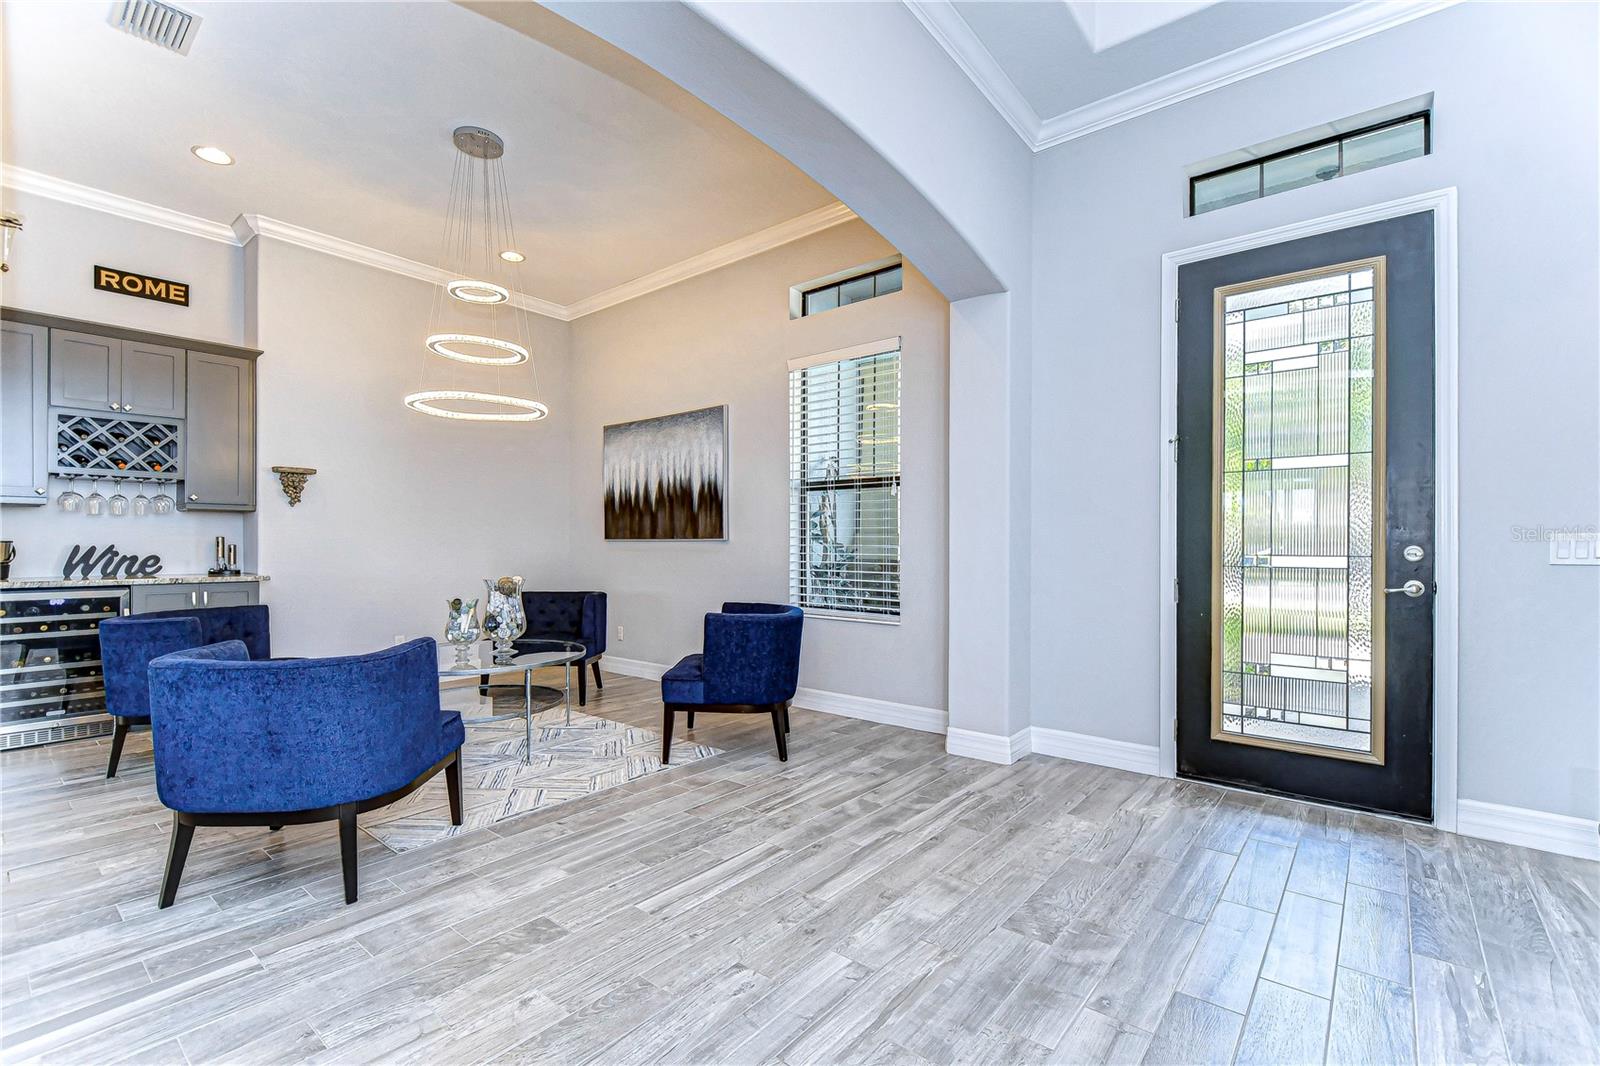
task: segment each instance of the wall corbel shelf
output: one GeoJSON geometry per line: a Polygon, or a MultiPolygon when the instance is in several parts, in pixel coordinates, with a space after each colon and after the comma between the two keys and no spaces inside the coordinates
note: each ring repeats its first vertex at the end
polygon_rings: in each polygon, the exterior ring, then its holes
{"type": "Polygon", "coordinates": [[[280,483],[291,507],[297,505],[300,501],[308,478],[317,473],[316,468],[310,468],[283,466],[272,466],[271,471],[279,476],[280,483]]]}

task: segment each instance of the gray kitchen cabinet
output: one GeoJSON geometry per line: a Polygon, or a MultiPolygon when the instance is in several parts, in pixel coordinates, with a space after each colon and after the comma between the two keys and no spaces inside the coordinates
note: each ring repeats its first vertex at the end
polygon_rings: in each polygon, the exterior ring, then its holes
{"type": "Polygon", "coordinates": [[[48,331],[40,326],[5,320],[0,331],[0,503],[43,504],[48,501],[47,459],[48,331]]]}
{"type": "Polygon", "coordinates": [[[186,405],[186,374],[188,354],[184,349],[136,341],[126,340],[121,342],[121,403],[124,411],[152,417],[184,417],[186,405]]]}
{"type": "Polygon", "coordinates": [[[255,362],[249,358],[189,351],[187,369],[187,417],[184,476],[179,505],[191,510],[254,510],[256,501],[255,444],[255,362]]]}
{"type": "Polygon", "coordinates": [[[131,587],[131,607],[134,614],[139,614],[162,611],[191,609],[199,606],[199,584],[166,584],[162,585],[136,585],[131,587]]]}
{"type": "Polygon", "coordinates": [[[259,602],[259,583],[252,581],[212,583],[200,585],[202,607],[225,607],[253,605],[259,602]]]}
{"type": "Polygon", "coordinates": [[[52,405],[94,410],[121,410],[122,341],[71,330],[51,329],[50,334],[51,349],[49,398],[52,405]]]}
{"type": "Polygon", "coordinates": [[[160,611],[181,610],[215,607],[253,605],[259,602],[259,584],[253,581],[234,582],[134,585],[131,589],[131,606],[134,615],[160,611]]]}
{"type": "Polygon", "coordinates": [[[181,348],[134,340],[125,340],[57,328],[51,331],[52,352],[50,383],[50,404],[89,410],[123,411],[155,417],[184,417],[187,352],[181,348]]]}

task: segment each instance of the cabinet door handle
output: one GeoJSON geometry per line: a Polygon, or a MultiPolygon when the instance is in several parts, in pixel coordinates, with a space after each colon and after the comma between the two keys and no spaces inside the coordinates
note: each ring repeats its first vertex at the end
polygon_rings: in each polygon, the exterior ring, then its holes
{"type": "Polygon", "coordinates": [[[109,408],[113,410],[121,410],[121,405],[115,402],[109,404],[109,408]]]}
{"type": "Polygon", "coordinates": [[[35,491],[37,495],[46,495],[47,490],[43,487],[36,487],[35,491]]]}
{"type": "Polygon", "coordinates": [[[198,501],[198,494],[190,494],[187,498],[191,501],[198,501]]]}
{"type": "Polygon", "coordinates": [[[204,606],[209,606],[209,590],[201,590],[202,604],[204,606]]]}
{"type": "Polygon", "coordinates": [[[132,412],[134,409],[131,404],[123,404],[121,409],[126,412],[132,412]]]}
{"type": "Polygon", "coordinates": [[[198,606],[198,591],[191,591],[191,606],[193,607],[198,606]]]}

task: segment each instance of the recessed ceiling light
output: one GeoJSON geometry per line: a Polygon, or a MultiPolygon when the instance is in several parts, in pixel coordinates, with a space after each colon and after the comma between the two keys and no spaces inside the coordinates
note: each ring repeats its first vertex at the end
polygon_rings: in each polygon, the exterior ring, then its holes
{"type": "Polygon", "coordinates": [[[233,157],[221,148],[209,145],[196,145],[191,147],[192,154],[203,161],[220,166],[228,166],[234,163],[233,157]]]}
{"type": "Polygon", "coordinates": [[[524,262],[526,257],[520,252],[513,250],[506,250],[499,253],[499,257],[503,260],[510,263],[519,263],[524,262]]]}

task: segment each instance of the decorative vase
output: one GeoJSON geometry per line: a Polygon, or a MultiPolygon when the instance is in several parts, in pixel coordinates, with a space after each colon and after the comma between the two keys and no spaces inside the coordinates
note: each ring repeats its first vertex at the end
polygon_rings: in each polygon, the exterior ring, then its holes
{"type": "Polygon", "coordinates": [[[455,664],[460,667],[469,665],[471,648],[483,637],[483,629],[477,617],[478,598],[464,600],[458,597],[448,601],[448,617],[445,638],[455,649],[455,664]]]}
{"type": "Polygon", "coordinates": [[[523,578],[519,576],[507,576],[496,579],[485,579],[487,593],[484,626],[490,633],[494,644],[493,657],[496,664],[507,664],[516,654],[513,642],[525,632],[527,623],[521,597],[523,578]]]}

